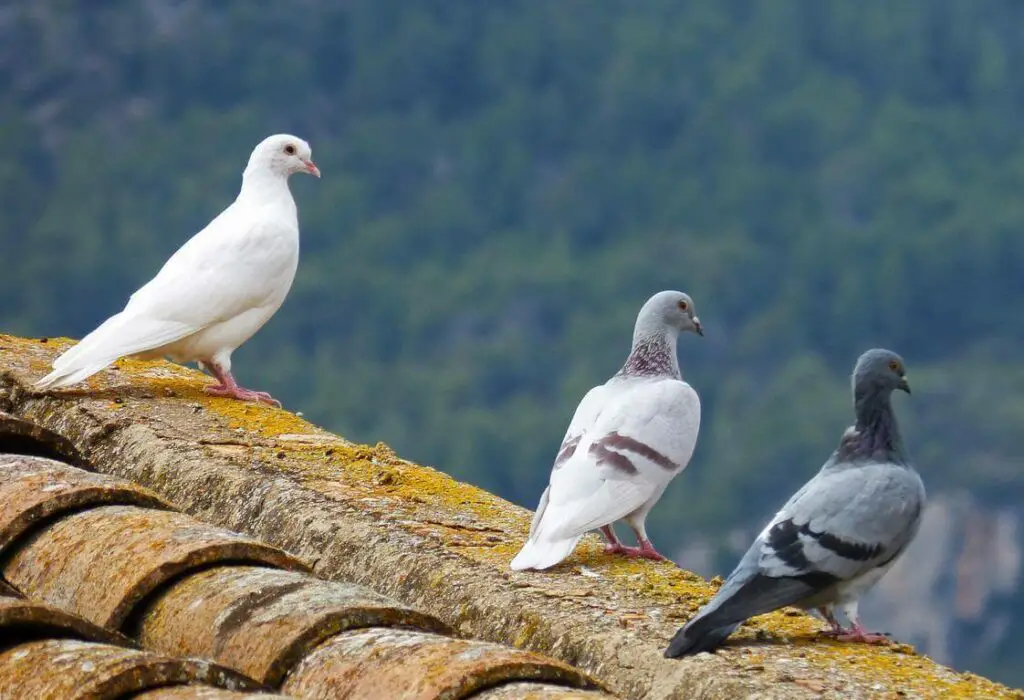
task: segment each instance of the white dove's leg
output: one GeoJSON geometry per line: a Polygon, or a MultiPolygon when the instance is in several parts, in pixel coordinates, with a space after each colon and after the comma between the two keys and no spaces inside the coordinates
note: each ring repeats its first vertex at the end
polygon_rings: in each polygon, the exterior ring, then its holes
{"type": "Polygon", "coordinates": [[[858,601],[854,600],[846,603],[842,606],[844,614],[850,619],[853,627],[849,630],[837,635],[836,639],[849,642],[859,642],[871,644],[878,644],[891,641],[886,635],[867,632],[861,624],[859,619],[858,608],[858,601]]]}
{"type": "Polygon", "coordinates": [[[216,358],[202,364],[212,372],[219,384],[204,387],[204,393],[213,396],[233,398],[245,401],[254,401],[266,403],[281,408],[281,403],[272,397],[269,393],[250,390],[239,386],[230,371],[230,355],[225,358],[216,358]]]}

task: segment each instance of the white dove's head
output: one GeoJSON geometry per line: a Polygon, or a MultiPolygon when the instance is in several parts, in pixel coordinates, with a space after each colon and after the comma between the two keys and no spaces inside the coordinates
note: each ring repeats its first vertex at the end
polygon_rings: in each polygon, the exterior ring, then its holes
{"type": "Polygon", "coordinates": [[[265,169],[273,173],[286,178],[294,173],[304,172],[320,177],[320,171],[313,161],[310,147],[308,143],[302,139],[289,134],[276,134],[266,138],[256,146],[251,155],[246,170],[265,169]]]}

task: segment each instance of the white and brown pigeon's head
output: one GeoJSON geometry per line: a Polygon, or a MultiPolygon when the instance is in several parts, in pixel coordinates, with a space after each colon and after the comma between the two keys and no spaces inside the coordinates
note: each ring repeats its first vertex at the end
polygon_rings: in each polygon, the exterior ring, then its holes
{"type": "Polygon", "coordinates": [[[320,172],[312,159],[311,149],[308,143],[302,139],[289,134],[277,134],[266,138],[256,146],[250,157],[247,171],[256,168],[265,169],[285,178],[295,173],[308,173],[320,178],[320,172]]]}
{"type": "Polygon", "coordinates": [[[638,321],[645,320],[662,324],[680,332],[690,331],[703,336],[703,330],[695,309],[693,301],[690,296],[682,292],[670,290],[666,290],[658,293],[651,297],[641,309],[638,321]]]}

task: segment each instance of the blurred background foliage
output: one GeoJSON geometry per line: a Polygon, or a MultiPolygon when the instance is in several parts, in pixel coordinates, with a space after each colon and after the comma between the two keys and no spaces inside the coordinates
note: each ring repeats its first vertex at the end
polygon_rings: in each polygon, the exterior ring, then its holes
{"type": "MultiPolygon", "coordinates": [[[[487,0],[294,0],[288,3],[182,0],[67,2],[0,2],[0,252],[0,329],[15,334],[81,336],[114,311],[170,254],[232,199],[251,146],[271,132],[290,131],[308,139],[325,177],[292,181],[302,222],[303,256],[295,286],[281,313],[234,357],[240,381],[282,397],[286,406],[356,441],[386,441],[408,458],[428,463],[533,508],[572,410],[586,389],[615,372],[627,353],[634,314],[652,292],[671,287],[692,293],[709,336],[679,343],[684,375],[703,396],[703,428],[695,458],[652,514],[651,535],[668,552],[697,537],[721,543],[737,528],[755,529],[822,463],[851,419],[848,373],[861,350],[883,344],[904,354],[915,396],[896,400],[908,442],[932,493],[965,488],[987,506],[1019,509],[1024,501],[1024,362],[1024,200],[1024,3],[1013,1],[648,0],[644,2],[487,0]]],[[[992,653],[955,659],[980,671],[1018,682],[1024,604],[1017,593],[1015,626],[992,653]]],[[[728,552],[704,574],[726,572],[736,554],[728,552]]]]}

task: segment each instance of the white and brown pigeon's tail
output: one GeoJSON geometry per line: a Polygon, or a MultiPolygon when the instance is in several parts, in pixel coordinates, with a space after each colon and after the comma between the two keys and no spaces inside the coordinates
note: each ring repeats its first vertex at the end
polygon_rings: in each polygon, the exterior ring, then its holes
{"type": "Polygon", "coordinates": [[[69,386],[84,380],[100,371],[119,358],[156,349],[180,339],[192,333],[194,329],[182,323],[125,316],[122,312],[110,318],[55,360],[53,364],[53,371],[35,383],[35,389],[44,390],[69,386]]]}
{"type": "Polygon", "coordinates": [[[522,549],[511,562],[510,569],[515,570],[535,569],[541,570],[549,568],[559,563],[570,555],[581,537],[579,535],[574,537],[552,541],[540,540],[532,538],[528,539],[522,549]]]}

